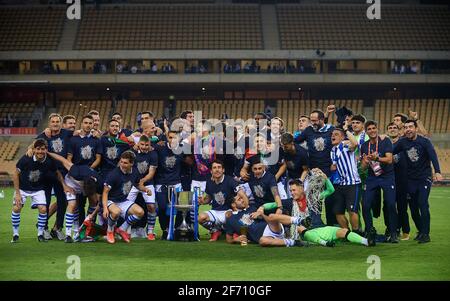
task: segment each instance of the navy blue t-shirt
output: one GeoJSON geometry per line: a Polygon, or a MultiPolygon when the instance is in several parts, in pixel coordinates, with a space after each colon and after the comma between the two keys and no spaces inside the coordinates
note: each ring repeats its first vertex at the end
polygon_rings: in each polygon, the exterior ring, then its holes
{"type": "Polygon", "coordinates": [[[232,215],[231,217],[227,219],[225,227],[227,235],[231,235],[236,234],[241,235],[241,227],[248,227],[247,233],[247,237],[251,242],[259,243],[260,238],[262,237],[267,224],[264,219],[257,219],[255,220],[250,218],[251,213],[255,212],[257,210],[254,208],[249,208],[232,215]]]}
{"type": "MultiPolygon", "coordinates": [[[[140,176],[140,179],[144,178],[148,174],[150,166],[158,167],[158,156],[157,152],[154,150],[146,153],[140,152],[135,152],[136,156],[135,162],[134,165],[138,172],[140,176]]],[[[154,184],[154,179],[152,179],[144,183],[145,186],[154,184]]]]}
{"type": "MultiPolygon", "coordinates": [[[[378,136],[378,157],[385,157],[385,153],[393,153],[393,148],[392,143],[390,139],[386,139],[382,140],[378,136]]],[[[394,176],[394,169],[393,164],[384,164],[380,163],[381,169],[382,167],[383,173],[379,176],[385,178],[394,176]]],[[[370,151],[371,153],[376,151],[376,143],[374,144],[368,140],[362,144],[361,149],[361,156],[364,154],[368,155],[369,153],[368,149],[370,144],[370,151]]],[[[371,167],[368,165],[368,178],[376,177],[371,167]]]]}
{"type": "Polygon", "coordinates": [[[104,184],[110,187],[110,190],[108,196],[108,200],[118,203],[126,201],[127,197],[133,186],[137,187],[139,182],[140,178],[139,174],[136,168],[132,168],[131,172],[126,174],[122,172],[122,170],[118,167],[114,168],[106,177],[104,184]]]}
{"type": "Polygon", "coordinates": [[[116,167],[120,159],[121,154],[130,148],[127,143],[117,143],[114,139],[109,136],[103,136],[100,138],[101,148],[102,148],[101,153],[102,154],[101,169],[102,174],[106,176],[108,173],[116,167]]]}
{"type": "Polygon", "coordinates": [[[332,148],[331,137],[334,127],[330,125],[324,125],[319,131],[315,131],[312,126],[308,127],[297,136],[295,140],[298,143],[307,142],[308,151],[309,157],[309,169],[318,168],[322,170],[327,176],[330,176],[331,172],[330,168],[332,163],[330,153],[332,148]]]}
{"type": "MultiPolygon", "coordinates": [[[[43,133],[39,134],[36,138],[41,138],[47,141],[48,145],[48,151],[62,156],[67,159],[67,155],[69,147],[70,139],[72,136],[73,132],[65,129],[61,129],[58,135],[54,135],[49,138],[43,133]]],[[[65,173],[66,171],[62,164],[58,161],[56,161],[57,169],[65,173]]]]}
{"type": "Polygon", "coordinates": [[[303,170],[303,166],[308,166],[308,153],[304,148],[297,144],[295,144],[295,153],[293,154],[286,152],[283,153],[284,161],[286,162],[288,177],[291,179],[298,179],[300,176],[303,170]]]}
{"type": "Polygon", "coordinates": [[[52,173],[56,172],[57,167],[56,162],[51,158],[47,156],[42,162],[35,160],[34,157],[29,157],[25,155],[17,162],[16,167],[20,172],[19,179],[19,186],[20,190],[29,191],[35,191],[44,190],[46,184],[46,180],[45,175],[48,173],[52,173]]]}
{"type": "Polygon", "coordinates": [[[417,180],[422,179],[431,178],[432,174],[432,171],[430,162],[432,162],[436,173],[440,173],[440,168],[437,156],[434,147],[429,139],[419,135],[418,134],[416,140],[411,140],[405,137],[400,138],[394,149],[394,153],[401,153],[405,155],[407,166],[407,171],[408,179],[413,179],[417,180]]]}
{"type": "Polygon", "coordinates": [[[122,128],[120,132],[119,131],[119,135],[122,134],[123,134],[127,137],[131,136],[133,133],[133,131],[129,129],[125,128],[122,128]]]}
{"type": "Polygon", "coordinates": [[[231,209],[231,204],[237,192],[238,187],[238,183],[230,176],[224,175],[222,182],[218,184],[213,180],[211,178],[207,179],[206,188],[205,192],[210,196],[211,202],[212,210],[218,210],[222,211],[231,209]]]}
{"type": "Polygon", "coordinates": [[[155,149],[158,155],[158,167],[155,178],[155,183],[159,185],[172,185],[177,184],[181,182],[180,176],[181,170],[181,164],[183,160],[183,154],[176,154],[165,144],[164,146],[156,145],[155,149]]]}
{"type": "MultiPolygon", "coordinates": [[[[406,153],[404,152],[400,152],[398,153],[393,155],[394,167],[395,176],[396,182],[401,184],[406,183],[408,174],[407,169],[406,153]]],[[[399,140],[396,141],[398,142],[393,143],[393,150],[395,151],[396,147],[398,144],[399,140]]]]}
{"type": "Polygon", "coordinates": [[[277,188],[277,183],[275,179],[275,176],[268,172],[265,172],[263,176],[258,179],[251,174],[250,179],[248,183],[254,197],[254,201],[250,201],[250,206],[256,206],[257,208],[266,203],[276,202],[271,189],[273,187],[277,188]]]}
{"type": "Polygon", "coordinates": [[[68,175],[78,181],[83,181],[85,178],[92,177],[98,180],[99,176],[97,172],[89,166],[87,165],[72,165],[68,173],[68,175]]]}
{"type": "Polygon", "coordinates": [[[90,135],[83,137],[77,136],[73,136],[70,141],[68,152],[73,155],[72,159],[72,163],[79,165],[90,165],[94,162],[96,158],[96,154],[102,154],[102,147],[99,139],[90,135]]]}
{"type": "Polygon", "coordinates": [[[281,148],[279,148],[278,153],[276,152],[271,152],[264,154],[260,153],[252,156],[247,159],[246,162],[250,165],[249,170],[250,173],[251,171],[251,166],[255,161],[259,161],[265,165],[266,167],[266,171],[270,173],[275,176],[278,172],[282,164],[283,156],[283,152],[281,148]]]}

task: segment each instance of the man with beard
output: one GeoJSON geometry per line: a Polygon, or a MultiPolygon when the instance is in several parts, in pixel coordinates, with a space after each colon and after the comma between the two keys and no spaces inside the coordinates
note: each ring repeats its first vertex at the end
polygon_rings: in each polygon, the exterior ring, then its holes
{"type": "MultiPolygon", "coordinates": [[[[309,169],[317,168],[321,169],[329,178],[331,174],[330,166],[332,162],[331,161],[330,154],[332,146],[331,139],[331,135],[334,127],[323,122],[325,117],[323,112],[319,110],[314,110],[310,115],[310,121],[311,125],[304,130],[296,139],[296,143],[301,143],[305,140],[307,142],[309,161],[309,169]]],[[[333,225],[338,223],[332,209],[331,198],[327,198],[325,201],[326,221],[328,225],[333,225]]]]}
{"type": "Polygon", "coordinates": [[[416,120],[407,120],[405,123],[405,137],[400,139],[394,149],[394,154],[403,152],[406,154],[407,168],[407,191],[411,198],[411,212],[418,210],[420,214],[420,224],[418,228],[419,233],[416,239],[419,243],[427,243],[431,241],[429,234],[430,232],[430,216],[428,199],[432,183],[432,177],[431,162],[435,171],[433,178],[434,181],[442,181],[443,178],[440,172],[440,168],[437,156],[434,148],[430,140],[422,136],[418,135],[418,126],[416,120]]]}

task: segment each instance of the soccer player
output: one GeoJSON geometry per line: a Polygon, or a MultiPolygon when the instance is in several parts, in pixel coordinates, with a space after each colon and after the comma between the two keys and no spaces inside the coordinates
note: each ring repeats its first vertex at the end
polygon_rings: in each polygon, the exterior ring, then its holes
{"type": "Polygon", "coordinates": [[[120,157],[122,153],[130,148],[128,143],[123,140],[119,139],[120,123],[116,120],[112,118],[109,122],[109,126],[108,133],[102,136],[100,140],[101,148],[102,159],[101,166],[101,174],[105,179],[110,171],[117,167],[120,157]]]}
{"type": "Polygon", "coordinates": [[[238,183],[231,177],[224,174],[224,163],[218,160],[214,160],[211,166],[212,177],[207,180],[205,194],[199,197],[199,205],[211,204],[211,210],[200,213],[198,220],[201,225],[210,231],[211,235],[210,241],[216,241],[220,236],[222,232],[221,232],[226,222],[226,212],[232,211],[231,204],[236,194],[240,194],[242,198],[246,198],[245,192],[239,188],[238,183]]]}
{"type": "Polygon", "coordinates": [[[114,114],[113,112],[111,119],[113,119],[119,122],[119,127],[120,125],[119,131],[119,135],[123,134],[124,135],[127,137],[131,136],[133,132],[132,131],[132,130],[125,128],[123,128],[123,117],[121,113],[117,112],[115,112],[114,114]]]}
{"type": "Polygon", "coordinates": [[[388,241],[392,243],[398,243],[397,231],[397,212],[395,200],[395,180],[392,155],[392,142],[388,139],[383,140],[379,137],[378,132],[377,123],[373,121],[367,121],[365,125],[365,130],[370,139],[361,146],[362,162],[362,169],[369,169],[368,176],[366,183],[366,189],[363,201],[363,213],[366,229],[366,234],[374,231],[371,211],[376,192],[379,188],[383,190],[383,198],[386,204],[389,217],[389,227],[390,237],[388,241]]]}
{"type": "Polygon", "coordinates": [[[257,133],[255,137],[255,142],[256,150],[254,155],[250,155],[245,161],[240,173],[241,178],[245,181],[249,180],[250,176],[248,172],[251,166],[255,160],[262,162],[265,166],[266,171],[274,175],[276,180],[279,194],[281,199],[287,199],[288,197],[284,187],[283,181],[283,176],[286,171],[286,165],[283,161],[282,151],[279,147],[279,143],[275,144],[269,145],[267,140],[261,133],[257,133]],[[271,148],[272,145],[276,149],[271,148]]]}
{"type": "MultiPolygon", "coordinates": [[[[306,128],[310,126],[310,120],[309,116],[305,115],[301,115],[298,120],[297,130],[293,133],[294,139],[297,140],[297,138],[306,128]]],[[[307,144],[305,140],[304,142],[299,145],[303,147],[303,148],[307,149],[307,144]]]]}
{"type": "MultiPolygon", "coordinates": [[[[331,135],[334,127],[330,125],[325,125],[324,120],[325,117],[323,112],[319,110],[314,110],[310,115],[310,121],[311,125],[304,130],[296,139],[296,143],[301,143],[305,140],[307,142],[309,161],[309,169],[316,168],[316,167],[320,169],[329,177],[331,173],[330,167],[332,162],[331,161],[330,154],[332,146],[331,141],[331,135]]],[[[333,225],[338,223],[332,209],[331,199],[327,198],[325,202],[326,220],[328,225],[333,225]]]]}
{"type": "Polygon", "coordinates": [[[101,122],[99,112],[97,110],[93,110],[89,111],[88,114],[86,114],[92,116],[93,120],[93,124],[92,126],[91,133],[94,137],[99,138],[103,135],[103,131],[101,130],[100,123],[101,122]]]}
{"type": "Polygon", "coordinates": [[[55,172],[57,169],[55,162],[47,156],[47,142],[43,139],[37,139],[33,144],[33,155],[31,158],[25,155],[16,163],[16,170],[13,176],[14,187],[15,191],[11,218],[13,229],[13,234],[12,243],[18,242],[19,238],[20,214],[27,197],[31,197],[31,209],[37,208],[39,212],[38,217],[38,242],[47,242],[43,235],[44,230],[47,220],[47,207],[45,193],[45,179],[44,175],[49,172],[55,172]]]}
{"type": "MultiPolygon", "coordinates": [[[[168,186],[174,186],[177,191],[182,191],[180,175],[181,173],[181,164],[184,159],[179,143],[178,133],[174,131],[168,131],[168,141],[163,145],[156,145],[155,149],[158,155],[158,167],[155,178],[156,199],[158,208],[158,217],[161,229],[163,230],[162,239],[166,239],[167,238],[169,222],[169,217],[166,212],[169,203],[168,194],[168,186]]],[[[177,222],[183,220],[178,217],[182,214],[179,212],[181,214],[177,216],[177,222]]]]}
{"type": "Polygon", "coordinates": [[[111,244],[115,243],[114,231],[120,235],[123,240],[129,244],[130,238],[127,232],[128,228],[143,217],[144,211],[140,206],[129,200],[127,198],[133,186],[138,187],[140,191],[144,192],[150,196],[152,191],[139,182],[140,177],[137,171],[133,166],[135,159],[135,154],[131,151],[126,151],[120,156],[119,166],[112,170],[105,179],[102,197],[103,213],[103,218],[108,221],[107,238],[107,242],[111,244]],[[117,220],[121,217],[125,220],[121,226],[116,229],[117,220]]]}
{"type": "Polygon", "coordinates": [[[70,131],[74,132],[76,128],[76,120],[75,116],[71,115],[65,115],[63,118],[62,128],[63,128],[70,131]]]}
{"type": "Polygon", "coordinates": [[[248,184],[251,190],[254,199],[250,201],[250,207],[258,208],[264,204],[269,203],[276,202],[278,205],[277,213],[281,214],[283,208],[276,181],[275,176],[270,173],[266,171],[265,165],[261,162],[260,158],[256,157],[251,166],[252,173],[249,180],[248,184]]]}
{"type": "Polygon", "coordinates": [[[302,240],[313,243],[328,247],[334,247],[337,241],[347,240],[353,243],[371,247],[376,245],[375,237],[374,232],[370,234],[367,239],[354,232],[353,232],[348,229],[331,226],[319,227],[321,228],[308,229],[300,224],[297,229],[300,231],[302,240]]]}
{"type": "Polygon", "coordinates": [[[355,155],[355,151],[358,147],[358,143],[352,133],[348,130],[346,132],[341,128],[334,128],[332,135],[332,141],[333,147],[331,153],[332,165],[331,170],[337,170],[339,178],[335,191],[332,197],[336,218],[341,228],[348,228],[348,221],[345,216],[345,210],[349,214],[352,231],[359,231],[359,214],[358,216],[359,203],[360,185],[361,181],[358,172],[355,155]],[[348,140],[343,141],[347,136],[348,140]]]}
{"type": "Polygon", "coordinates": [[[133,186],[128,196],[128,200],[134,202],[140,193],[141,194],[147,208],[147,239],[152,241],[155,240],[154,228],[156,221],[156,215],[154,179],[158,164],[158,156],[156,151],[151,148],[149,138],[145,135],[141,135],[138,145],[138,151],[135,152],[136,157],[134,165],[140,176],[140,183],[152,192],[150,196],[142,192],[133,186]]]}
{"type": "MultiPolygon", "coordinates": [[[[48,220],[56,211],[56,220],[52,230],[50,238],[52,237],[57,238],[63,241],[65,237],[61,230],[62,230],[64,221],[64,216],[66,209],[66,205],[67,205],[63,188],[61,184],[57,179],[55,173],[50,173],[46,175],[47,182],[45,193],[46,191],[46,197],[48,208],[48,220]],[[53,188],[57,202],[50,205],[52,192],[53,188]]],[[[45,133],[41,133],[37,138],[41,138],[47,141],[48,149],[49,152],[53,152],[67,158],[70,136],[71,138],[73,132],[68,130],[62,129],[62,117],[58,114],[52,113],[48,118],[48,127],[50,131],[49,138],[45,133]]],[[[65,175],[66,171],[61,164],[57,161],[57,167],[61,174],[65,175]]],[[[45,230],[44,235],[45,237],[45,230]]]]}
{"type": "MultiPolygon", "coordinates": [[[[76,165],[87,165],[93,169],[97,169],[101,163],[102,155],[101,157],[102,149],[100,139],[94,137],[91,133],[94,118],[90,115],[86,115],[82,118],[81,129],[79,135],[71,137],[67,157],[69,161],[76,165]]],[[[75,215],[74,219],[78,220],[81,225],[85,218],[85,199],[81,198],[78,203],[78,210],[74,213],[75,215]]],[[[92,213],[95,208],[94,204],[89,204],[88,214],[92,213]]]]}
{"type": "MultiPolygon", "coordinates": [[[[408,209],[407,184],[408,173],[407,169],[406,152],[401,152],[393,155],[395,179],[396,191],[396,199],[398,215],[398,226],[399,230],[402,229],[402,233],[401,240],[409,240],[410,226],[409,222],[408,209]]],[[[395,123],[392,122],[387,125],[387,133],[392,142],[394,150],[398,143],[400,138],[399,129],[395,123]]],[[[417,228],[420,223],[420,217],[418,211],[414,212],[411,212],[412,217],[417,228]]],[[[386,221],[386,215],[385,218],[386,221]]]]}
{"type": "Polygon", "coordinates": [[[227,243],[234,244],[238,243],[244,246],[249,241],[256,243],[263,247],[282,247],[303,246],[302,242],[291,239],[285,237],[285,233],[283,225],[300,225],[303,220],[299,217],[293,217],[281,214],[270,214],[268,217],[264,212],[264,207],[255,208],[248,205],[248,199],[238,194],[233,201],[233,208],[237,211],[226,220],[226,239],[227,243]]]}
{"type": "Polygon", "coordinates": [[[283,152],[283,160],[286,165],[288,179],[301,179],[301,182],[305,180],[308,170],[308,152],[303,148],[299,145],[294,143],[294,138],[292,134],[288,133],[284,133],[281,137],[280,141],[283,152]]]}
{"type": "Polygon", "coordinates": [[[394,149],[394,154],[402,152],[406,153],[407,169],[407,190],[411,197],[411,211],[415,212],[417,209],[420,213],[420,218],[419,233],[416,239],[420,243],[427,243],[431,241],[429,234],[430,232],[430,216],[428,199],[432,183],[432,173],[430,161],[432,163],[435,171],[433,178],[434,181],[442,181],[443,178],[440,172],[440,168],[437,156],[434,148],[430,140],[418,135],[418,126],[416,120],[407,120],[405,123],[405,137],[400,139],[394,149]]]}
{"type": "Polygon", "coordinates": [[[100,178],[97,172],[87,165],[75,165],[67,159],[62,156],[55,153],[49,152],[48,155],[55,160],[66,170],[64,179],[62,175],[57,177],[63,187],[65,193],[65,197],[67,201],[67,210],[65,216],[66,223],[65,224],[66,228],[65,239],[65,243],[71,243],[74,241],[73,237],[78,240],[79,221],[77,216],[78,206],[77,196],[83,196],[89,198],[90,207],[94,208],[90,212],[91,217],[93,217],[99,202],[97,192],[100,192],[100,178]]]}

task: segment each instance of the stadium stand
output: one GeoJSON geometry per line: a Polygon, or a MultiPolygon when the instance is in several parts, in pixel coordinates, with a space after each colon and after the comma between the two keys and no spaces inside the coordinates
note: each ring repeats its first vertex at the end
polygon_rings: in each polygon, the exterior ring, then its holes
{"type": "Polygon", "coordinates": [[[173,6],[161,5],[130,7],[103,7],[100,11],[90,7],[85,10],[80,26],[75,46],[76,50],[125,49],[263,49],[260,9],[257,5],[207,5],[179,5],[173,6]]]}
{"type": "Polygon", "coordinates": [[[386,125],[391,121],[392,117],[397,113],[408,113],[409,108],[410,109],[417,112],[420,119],[423,123],[425,127],[431,134],[436,133],[450,133],[450,122],[449,117],[450,99],[398,99],[394,100],[386,99],[379,99],[375,101],[374,112],[374,119],[378,120],[379,128],[385,129],[386,125]]]}
{"type": "Polygon", "coordinates": [[[34,7],[32,8],[0,8],[0,41],[0,51],[25,50],[32,50],[36,51],[43,50],[56,50],[63,31],[65,14],[64,8],[56,8],[48,9],[45,7],[34,7]]]}
{"type": "Polygon", "coordinates": [[[243,119],[244,121],[248,119],[253,118],[255,113],[264,111],[264,100],[184,100],[182,101],[177,101],[176,114],[178,115],[186,110],[198,111],[202,111],[202,118],[212,118],[221,119],[222,114],[226,113],[230,119],[243,119]]]}
{"type": "Polygon", "coordinates": [[[20,144],[19,142],[0,142],[0,161],[10,161],[14,160],[19,148],[20,144]]]}
{"type": "Polygon", "coordinates": [[[127,101],[122,101],[117,104],[116,111],[121,113],[123,116],[123,127],[130,127],[137,130],[138,126],[136,119],[137,113],[145,111],[150,111],[155,114],[155,118],[158,118],[162,116],[164,109],[164,101],[156,100],[148,101],[150,100],[131,100],[127,101]]]}
{"type": "Polygon", "coordinates": [[[30,119],[32,118],[32,114],[36,106],[36,104],[31,102],[22,103],[18,106],[17,103],[9,102],[0,102],[0,120],[7,119],[17,120],[22,119],[30,119]]]}
{"type": "Polygon", "coordinates": [[[280,35],[281,49],[289,49],[372,50],[446,50],[450,49],[450,10],[445,6],[384,6],[382,13],[382,22],[368,20],[366,16],[367,5],[346,5],[342,4],[334,5],[301,5],[279,4],[277,8],[278,23],[280,35]]]}
{"type": "Polygon", "coordinates": [[[438,156],[442,174],[443,174],[444,178],[449,179],[450,177],[450,149],[440,148],[435,146],[436,151],[437,155],[438,156]]]}
{"type": "Polygon", "coordinates": [[[64,100],[59,103],[58,107],[58,111],[62,116],[70,114],[75,116],[77,121],[77,129],[80,126],[82,117],[92,110],[96,110],[99,112],[101,120],[100,121],[103,128],[107,122],[110,114],[111,106],[111,101],[107,100],[64,100]]]}
{"type": "MultiPolygon", "coordinates": [[[[305,115],[309,116],[310,112],[315,109],[319,109],[325,111],[328,105],[333,104],[337,107],[346,107],[354,112],[363,112],[363,100],[277,100],[277,113],[276,115],[282,118],[287,126],[286,125],[286,130],[293,133],[297,128],[298,119],[300,115],[305,115]]],[[[336,118],[335,114],[332,114],[328,122],[332,124],[336,124],[336,118]]]]}

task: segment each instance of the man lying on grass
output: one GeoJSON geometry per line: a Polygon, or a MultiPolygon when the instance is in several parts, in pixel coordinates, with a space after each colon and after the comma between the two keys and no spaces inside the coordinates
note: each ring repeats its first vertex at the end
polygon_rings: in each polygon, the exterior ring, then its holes
{"type": "Polygon", "coordinates": [[[228,243],[239,243],[244,246],[248,241],[255,243],[259,243],[262,247],[275,246],[281,247],[284,246],[288,247],[295,246],[303,246],[302,242],[298,240],[294,240],[286,237],[283,225],[299,225],[303,223],[306,227],[311,223],[309,218],[303,220],[299,217],[293,217],[281,214],[274,214],[266,215],[265,210],[275,211],[277,203],[268,203],[256,209],[249,207],[247,199],[237,195],[233,201],[232,206],[235,211],[227,218],[226,225],[226,239],[228,243]]]}

